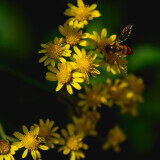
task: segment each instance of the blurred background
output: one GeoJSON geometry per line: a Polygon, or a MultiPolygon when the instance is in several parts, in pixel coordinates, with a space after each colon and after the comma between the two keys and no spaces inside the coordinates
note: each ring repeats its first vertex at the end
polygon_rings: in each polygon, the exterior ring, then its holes
{"type": "MultiPolygon", "coordinates": [[[[61,0],[55,1],[51,0],[39,1],[15,0],[0,0],[0,73],[1,105],[0,120],[7,134],[11,135],[15,130],[19,130],[23,124],[30,126],[34,122],[38,122],[39,118],[50,118],[55,120],[56,124],[62,128],[69,121],[67,113],[68,108],[57,100],[53,92],[55,86],[45,80],[46,69],[43,65],[38,63],[39,55],[37,54],[40,49],[40,44],[53,40],[54,36],[59,36],[58,29],[58,25],[62,24],[68,19],[63,14],[68,2],[76,4],[76,0],[61,0]]],[[[105,108],[101,108],[102,118],[99,124],[98,130],[102,136],[105,136],[109,129],[118,123],[123,129],[127,137],[127,141],[121,145],[122,151],[116,154],[112,149],[105,152],[101,150],[101,142],[94,138],[88,138],[87,142],[91,148],[86,153],[86,160],[100,158],[118,160],[123,159],[140,160],[150,160],[159,155],[160,147],[160,97],[160,87],[159,83],[160,75],[160,46],[159,31],[160,25],[158,17],[159,13],[159,7],[158,2],[154,0],[150,1],[138,0],[131,1],[125,0],[119,0],[95,1],[84,0],[85,4],[97,3],[102,16],[90,22],[87,28],[88,33],[95,29],[99,34],[102,28],[106,27],[109,34],[114,34],[119,33],[124,26],[130,23],[134,24],[133,32],[126,44],[133,48],[133,54],[128,59],[128,71],[143,78],[145,84],[144,103],[140,105],[139,116],[135,118],[129,115],[121,115],[118,110],[113,108],[109,111],[105,108]]],[[[43,159],[67,159],[62,154],[55,151],[48,151],[42,154],[43,159]]],[[[20,159],[21,155],[17,153],[16,158],[20,159]]]]}

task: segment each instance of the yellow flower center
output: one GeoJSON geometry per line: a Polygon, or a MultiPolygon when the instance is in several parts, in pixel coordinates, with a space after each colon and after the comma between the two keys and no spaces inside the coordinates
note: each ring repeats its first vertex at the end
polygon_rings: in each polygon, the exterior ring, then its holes
{"type": "Polygon", "coordinates": [[[81,39],[82,33],[81,32],[71,31],[73,32],[69,32],[66,36],[66,40],[67,44],[74,45],[79,44],[79,43],[81,39]]]}
{"type": "Polygon", "coordinates": [[[85,73],[89,72],[89,70],[91,65],[89,59],[87,57],[83,57],[81,58],[77,60],[76,59],[77,64],[77,68],[83,73],[85,73]]]}
{"type": "Polygon", "coordinates": [[[106,52],[108,53],[103,53],[105,61],[109,64],[112,65],[117,64],[119,61],[119,57],[116,53],[110,52],[106,52]]]}
{"type": "Polygon", "coordinates": [[[80,150],[78,149],[82,147],[81,139],[80,141],[78,136],[73,136],[69,138],[67,142],[67,147],[72,150],[76,150],[74,151],[80,150]]]}
{"type": "Polygon", "coordinates": [[[65,68],[61,69],[57,74],[58,83],[59,82],[61,83],[64,84],[70,81],[71,77],[71,71],[67,70],[66,66],[65,68]]]}
{"type": "Polygon", "coordinates": [[[46,47],[47,51],[47,56],[50,58],[55,59],[59,58],[62,54],[64,49],[62,44],[60,42],[59,44],[55,44],[51,42],[50,44],[49,42],[47,49],[46,47]]]}
{"type": "Polygon", "coordinates": [[[22,141],[23,144],[25,148],[29,149],[33,150],[31,149],[36,149],[39,143],[38,139],[37,141],[37,136],[36,136],[31,132],[30,132],[26,135],[25,136],[22,141]]]}
{"type": "MultiPolygon", "coordinates": [[[[5,155],[9,153],[10,149],[10,144],[8,140],[0,140],[0,155],[5,155]]],[[[3,158],[2,157],[2,159],[3,159],[3,158]]]]}
{"type": "Polygon", "coordinates": [[[49,136],[50,134],[50,130],[51,132],[50,128],[46,127],[48,126],[42,126],[44,127],[40,127],[39,130],[39,137],[44,137],[45,138],[49,136]]]}
{"type": "Polygon", "coordinates": [[[84,7],[77,8],[75,12],[75,18],[79,21],[81,22],[82,21],[86,20],[90,17],[91,13],[88,6],[84,6],[84,7]]]}

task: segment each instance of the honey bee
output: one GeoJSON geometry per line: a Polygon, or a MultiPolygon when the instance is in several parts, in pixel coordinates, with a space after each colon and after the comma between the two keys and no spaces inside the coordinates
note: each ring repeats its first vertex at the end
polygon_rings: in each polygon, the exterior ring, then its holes
{"type": "Polygon", "coordinates": [[[131,34],[133,26],[134,25],[130,24],[126,26],[125,26],[121,33],[120,34],[115,41],[115,43],[111,45],[106,45],[105,50],[106,53],[111,51],[112,53],[116,53],[120,54],[129,55],[133,53],[132,49],[129,47],[123,44],[121,43],[123,43],[128,39],[131,34]]]}

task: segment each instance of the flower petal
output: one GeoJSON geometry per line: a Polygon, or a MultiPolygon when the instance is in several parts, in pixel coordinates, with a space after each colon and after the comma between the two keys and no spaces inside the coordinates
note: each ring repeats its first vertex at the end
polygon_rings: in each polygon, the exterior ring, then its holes
{"type": "Polygon", "coordinates": [[[36,160],[37,156],[36,157],[36,152],[37,151],[33,150],[32,149],[31,154],[34,160],[36,160]]]}
{"type": "Polygon", "coordinates": [[[27,156],[28,150],[27,148],[23,153],[22,156],[22,158],[25,158],[27,156]]]}
{"type": "Polygon", "coordinates": [[[72,82],[71,84],[75,89],[80,90],[81,90],[81,86],[76,82],[72,82]]]}
{"type": "Polygon", "coordinates": [[[43,56],[43,57],[39,59],[39,63],[41,63],[45,61],[48,57],[47,56],[43,56]]]}
{"type": "Polygon", "coordinates": [[[81,56],[82,53],[81,52],[78,48],[79,47],[75,46],[73,48],[77,55],[80,56],[81,56]]]}
{"type": "Polygon", "coordinates": [[[83,0],[77,0],[77,3],[78,7],[84,7],[84,5],[83,0]]]}
{"type": "Polygon", "coordinates": [[[63,84],[62,83],[58,83],[57,87],[56,88],[56,92],[60,90],[63,86],[63,84]]]}
{"type": "Polygon", "coordinates": [[[24,124],[22,127],[24,133],[27,134],[28,133],[28,129],[24,124]]]}
{"type": "Polygon", "coordinates": [[[43,150],[48,150],[50,148],[44,145],[39,145],[38,147],[43,150]]]}
{"type": "Polygon", "coordinates": [[[101,38],[106,38],[107,34],[107,29],[105,28],[103,28],[101,32],[101,38]]]}
{"type": "Polygon", "coordinates": [[[19,132],[14,132],[13,135],[20,140],[22,140],[24,137],[24,135],[19,132]]]}
{"type": "Polygon", "coordinates": [[[69,135],[72,136],[74,135],[74,130],[75,132],[74,125],[72,124],[68,124],[67,127],[69,135]]]}
{"type": "Polygon", "coordinates": [[[71,85],[67,84],[66,86],[67,90],[69,93],[69,94],[73,94],[73,91],[71,85]]]}
{"type": "Polygon", "coordinates": [[[97,6],[97,4],[92,4],[89,8],[90,10],[94,10],[97,6]]]}
{"type": "Polygon", "coordinates": [[[89,46],[89,42],[85,41],[86,40],[81,40],[81,43],[80,41],[79,45],[87,47],[85,46],[89,46]]]}
{"type": "Polygon", "coordinates": [[[91,14],[92,17],[100,17],[101,15],[99,11],[98,10],[94,10],[91,14]]]}

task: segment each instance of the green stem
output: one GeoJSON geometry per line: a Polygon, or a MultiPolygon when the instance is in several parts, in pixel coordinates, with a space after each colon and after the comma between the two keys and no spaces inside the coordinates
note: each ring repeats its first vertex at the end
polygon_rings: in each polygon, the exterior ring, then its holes
{"type": "Polygon", "coordinates": [[[16,140],[16,139],[12,137],[5,134],[2,124],[0,122],[0,135],[2,139],[6,139],[12,142],[15,142],[16,140]]]}
{"type": "Polygon", "coordinates": [[[16,70],[4,64],[0,64],[0,71],[4,71],[9,73],[10,74],[15,76],[27,83],[32,85],[36,87],[49,92],[53,92],[52,87],[48,84],[43,83],[36,80],[16,70]]]}

